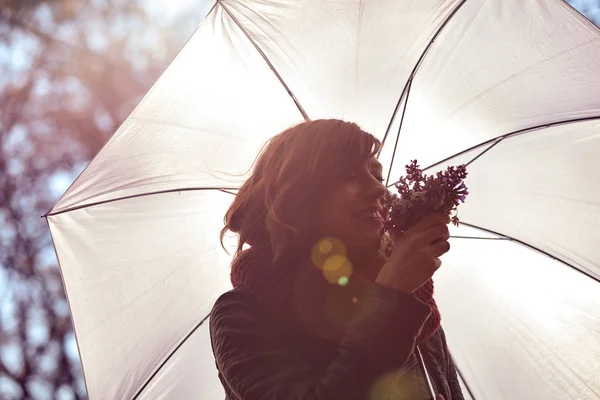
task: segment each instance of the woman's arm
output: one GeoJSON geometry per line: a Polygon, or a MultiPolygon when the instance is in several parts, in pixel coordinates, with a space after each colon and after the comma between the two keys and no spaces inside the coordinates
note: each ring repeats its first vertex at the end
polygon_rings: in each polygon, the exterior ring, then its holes
{"type": "Polygon", "coordinates": [[[429,307],[411,296],[382,285],[374,284],[362,302],[357,318],[340,343],[337,356],[325,371],[319,371],[307,361],[296,356],[284,345],[279,344],[281,339],[272,337],[259,324],[259,310],[252,296],[233,291],[222,295],[215,304],[210,319],[210,333],[217,366],[224,380],[241,400],[281,400],[362,399],[377,378],[402,367],[412,353],[416,338],[430,313],[429,307]]]}

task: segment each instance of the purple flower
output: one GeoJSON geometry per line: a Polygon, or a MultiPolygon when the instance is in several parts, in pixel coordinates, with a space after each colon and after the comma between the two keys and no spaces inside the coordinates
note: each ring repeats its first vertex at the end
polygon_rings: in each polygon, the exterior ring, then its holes
{"type": "MultiPolygon", "coordinates": [[[[399,195],[389,193],[387,200],[389,211],[389,217],[385,225],[386,230],[404,231],[426,215],[436,211],[443,211],[449,214],[456,211],[459,204],[465,202],[468,191],[464,181],[467,175],[466,165],[450,166],[444,171],[440,171],[433,175],[426,175],[420,168],[416,160],[412,160],[410,164],[406,166],[406,175],[401,177],[395,186],[399,195]]],[[[458,224],[458,218],[456,213],[452,219],[453,223],[458,224]]]]}

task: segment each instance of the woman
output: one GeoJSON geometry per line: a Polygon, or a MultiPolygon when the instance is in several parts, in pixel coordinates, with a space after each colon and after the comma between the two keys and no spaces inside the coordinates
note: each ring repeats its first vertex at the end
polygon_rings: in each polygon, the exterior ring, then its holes
{"type": "Polygon", "coordinates": [[[382,182],[382,167],[375,157],[381,142],[354,124],[336,120],[316,120],[295,126],[272,138],[257,160],[253,173],[243,186],[226,214],[223,232],[232,231],[239,235],[238,249],[232,264],[231,278],[234,289],[222,295],[215,303],[210,317],[210,334],[219,375],[229,400],[408,399],[431,399],[426,377],[418,360],[421,353],[437,399],[456,400],[462,397],[455,369],[449,354],[433,294],[432,275],[441,264],[439,257],[449,250],[448,215],[431,214],[398,237],[390,258],[383,263],[379,256],[386,189],[382,182]]]}

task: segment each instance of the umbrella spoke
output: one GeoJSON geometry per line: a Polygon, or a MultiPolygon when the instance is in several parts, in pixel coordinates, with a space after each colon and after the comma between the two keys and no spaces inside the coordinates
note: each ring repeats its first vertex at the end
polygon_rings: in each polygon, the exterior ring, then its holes
{"type": "Polygon", "coordinates": [[[90,207],[114,202],[124,200],[141,197],[170,193],[191,191],[214,190],[220,191],[231,194],[236,194],[231,191],[240,189],[235,187],[197,187],[195,188],[180,188],[136,194],[128,196],[124,196],[86,204],[68,208],[54,212],[50,212],[41,217],[53,216],[90,207]]]}
{"type": "Polygon", "coordinates": [[[487,240],[507,240],[511,241],[513,239],[506,237],[483,237],[471,236],[451,235],[450,238],[461,239],[468,239],[487,240]]]}
{"type": "Polygon", "coordinates": [[[222,8],[225,12],[239,28],[247,38],[256,49],[288,93],[294,102],[302,116],[306,121],[310,120],[309,116],[280,74],[276,69],[265,53],[252,38],[248,32],[242,25],[239,21],[230,11],[221,0],[217,0],[217,2],[222,8]]]}
{"type": "MultiPolygon", "coordinates": [[[[423,171],[426,171],[476,149],[483,146],[490,145],[479,154],[468,162],[467,165],[470,164],[480,157],[503,140],[523,134],[532,133],[544,129],[557,126],[576,123],[596,120],[600,120],[600,115],[598,116],[594,116],[558,121],[522,129],[490,139],[454,154],[427,167],[423,168],[423,171]]],[[[385,185],[388,187],[394,186],[398,181],[385,185]]]]}
{"type": "Polygon", "coordinates": [[[414,77],[419,67],[422,63],[426,55],[429,51],[436,39],[461,7],[465,4],[466,0],[462,0],[448,15],[434,34],[420,56],[413,69],[402,91],[392,114],[382,141],[382,149],[385,144],[387,138],[391,129],[394,118],[397,113],[403,98],[408,91],[414,77]]]}
{"type": "Polygon", "coordinates": [[[583,270],[572,264],[564,260],[545,251],[540,248],[518,239],[495,231],[472,224],[461,221],[460,220],[460,224],[469,227],[484,231],[502,237],[520,244],[545,255],[550,258],[570,267],[592,279],[600,283],[600,279],[590,272],[585,270],[583,270]]]}
{"type": "Polygon", "coordinates": [[[433,168],[456,157],[482,146],[492,143],[492,146],[491,146],[468,163],[471,163],[481,155],[486,152],[501,141],[518,135],[535,132],[539,130],[556,126],[595,120],[600,120],[600,115],[598,116],[594,116],[579,118],[564,120],[535,126],[517,130],[491,139],[457,153],[423,169],[425,170],[433,168]]]}
{"type": "Polygon", "coordinates": [[[224,193],[230,194],[235,196],[236,195],[238,194],[230,189],[217,189],[220,191],[224,193]]]}
{"type": "Polygon", "coordinates": [[[210,314],[208,314],[199,321],[189,333],[188,335],[184,337],[180,343],[176,346],[156,369],[153,374],[149,377],[132,398],[134,400],[138,398],[143,393],[145,389],[152,381],[169,360],[182,346],[197,330],[202,324],[208,320],[210,314]]]}
{"type": "MultiPolygon", "coordinates": [[[[392,157],[388,171],[385,185],[388,186],[393,167],[395,157],[399,140],[400,134],[402,127],[405,115],[411,88],[412,86],[412,77],[409,82],[403,109],[397,135],[396,136],[393,153],[392,152],[392,157]]],[[[383,148],[383,141],[382,146],[383,148]]],[[[380,151],[381,153],[381,148],[380,151]]]]}
{"type": "Polygon", "coordinates": [[[476,398],[473,393],[473,391],[467,382],[467,379],[465,379],[464,374],[456,362],[455,364],[455,368],[460,381],[462,384],[463,389],[467,391],[468,398],[471,400],[476,400],[476,398]]]}

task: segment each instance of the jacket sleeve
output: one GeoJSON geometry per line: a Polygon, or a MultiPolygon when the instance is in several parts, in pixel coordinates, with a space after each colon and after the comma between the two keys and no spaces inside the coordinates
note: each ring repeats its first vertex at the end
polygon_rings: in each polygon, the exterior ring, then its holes
{"type": "Polygon", "coordinates": [[[454,400],[464,400],[461,387],[454,361],[448,347],[445,333],[442,329],[442,337],[447,357],[446,356],[448,364],[446,369],[447,373],[447,377],[446,377],[450,391],[451,399],[454,400]]]}
{"type": "Polygon", "coordinates": [[[260,328],[257,305],[230,292],[220,297],[214,305],[210,320],[210,334],[217,367],[225,384],[242,400],[303,400],[340,399],[348,400],[364,398],[372,383],[384,375],[402,367],[412,353],[416,339],[425,321],[431,312],[429,307],[413,297],[379,284],[373,284],[362,302],[356,319],[347,331],[338,348],[337,356],[326,369],[321,369],[294,355],[289,350],[289,345],[281,344],[281,338],[269,337],[269,333],[260,328]]]}

